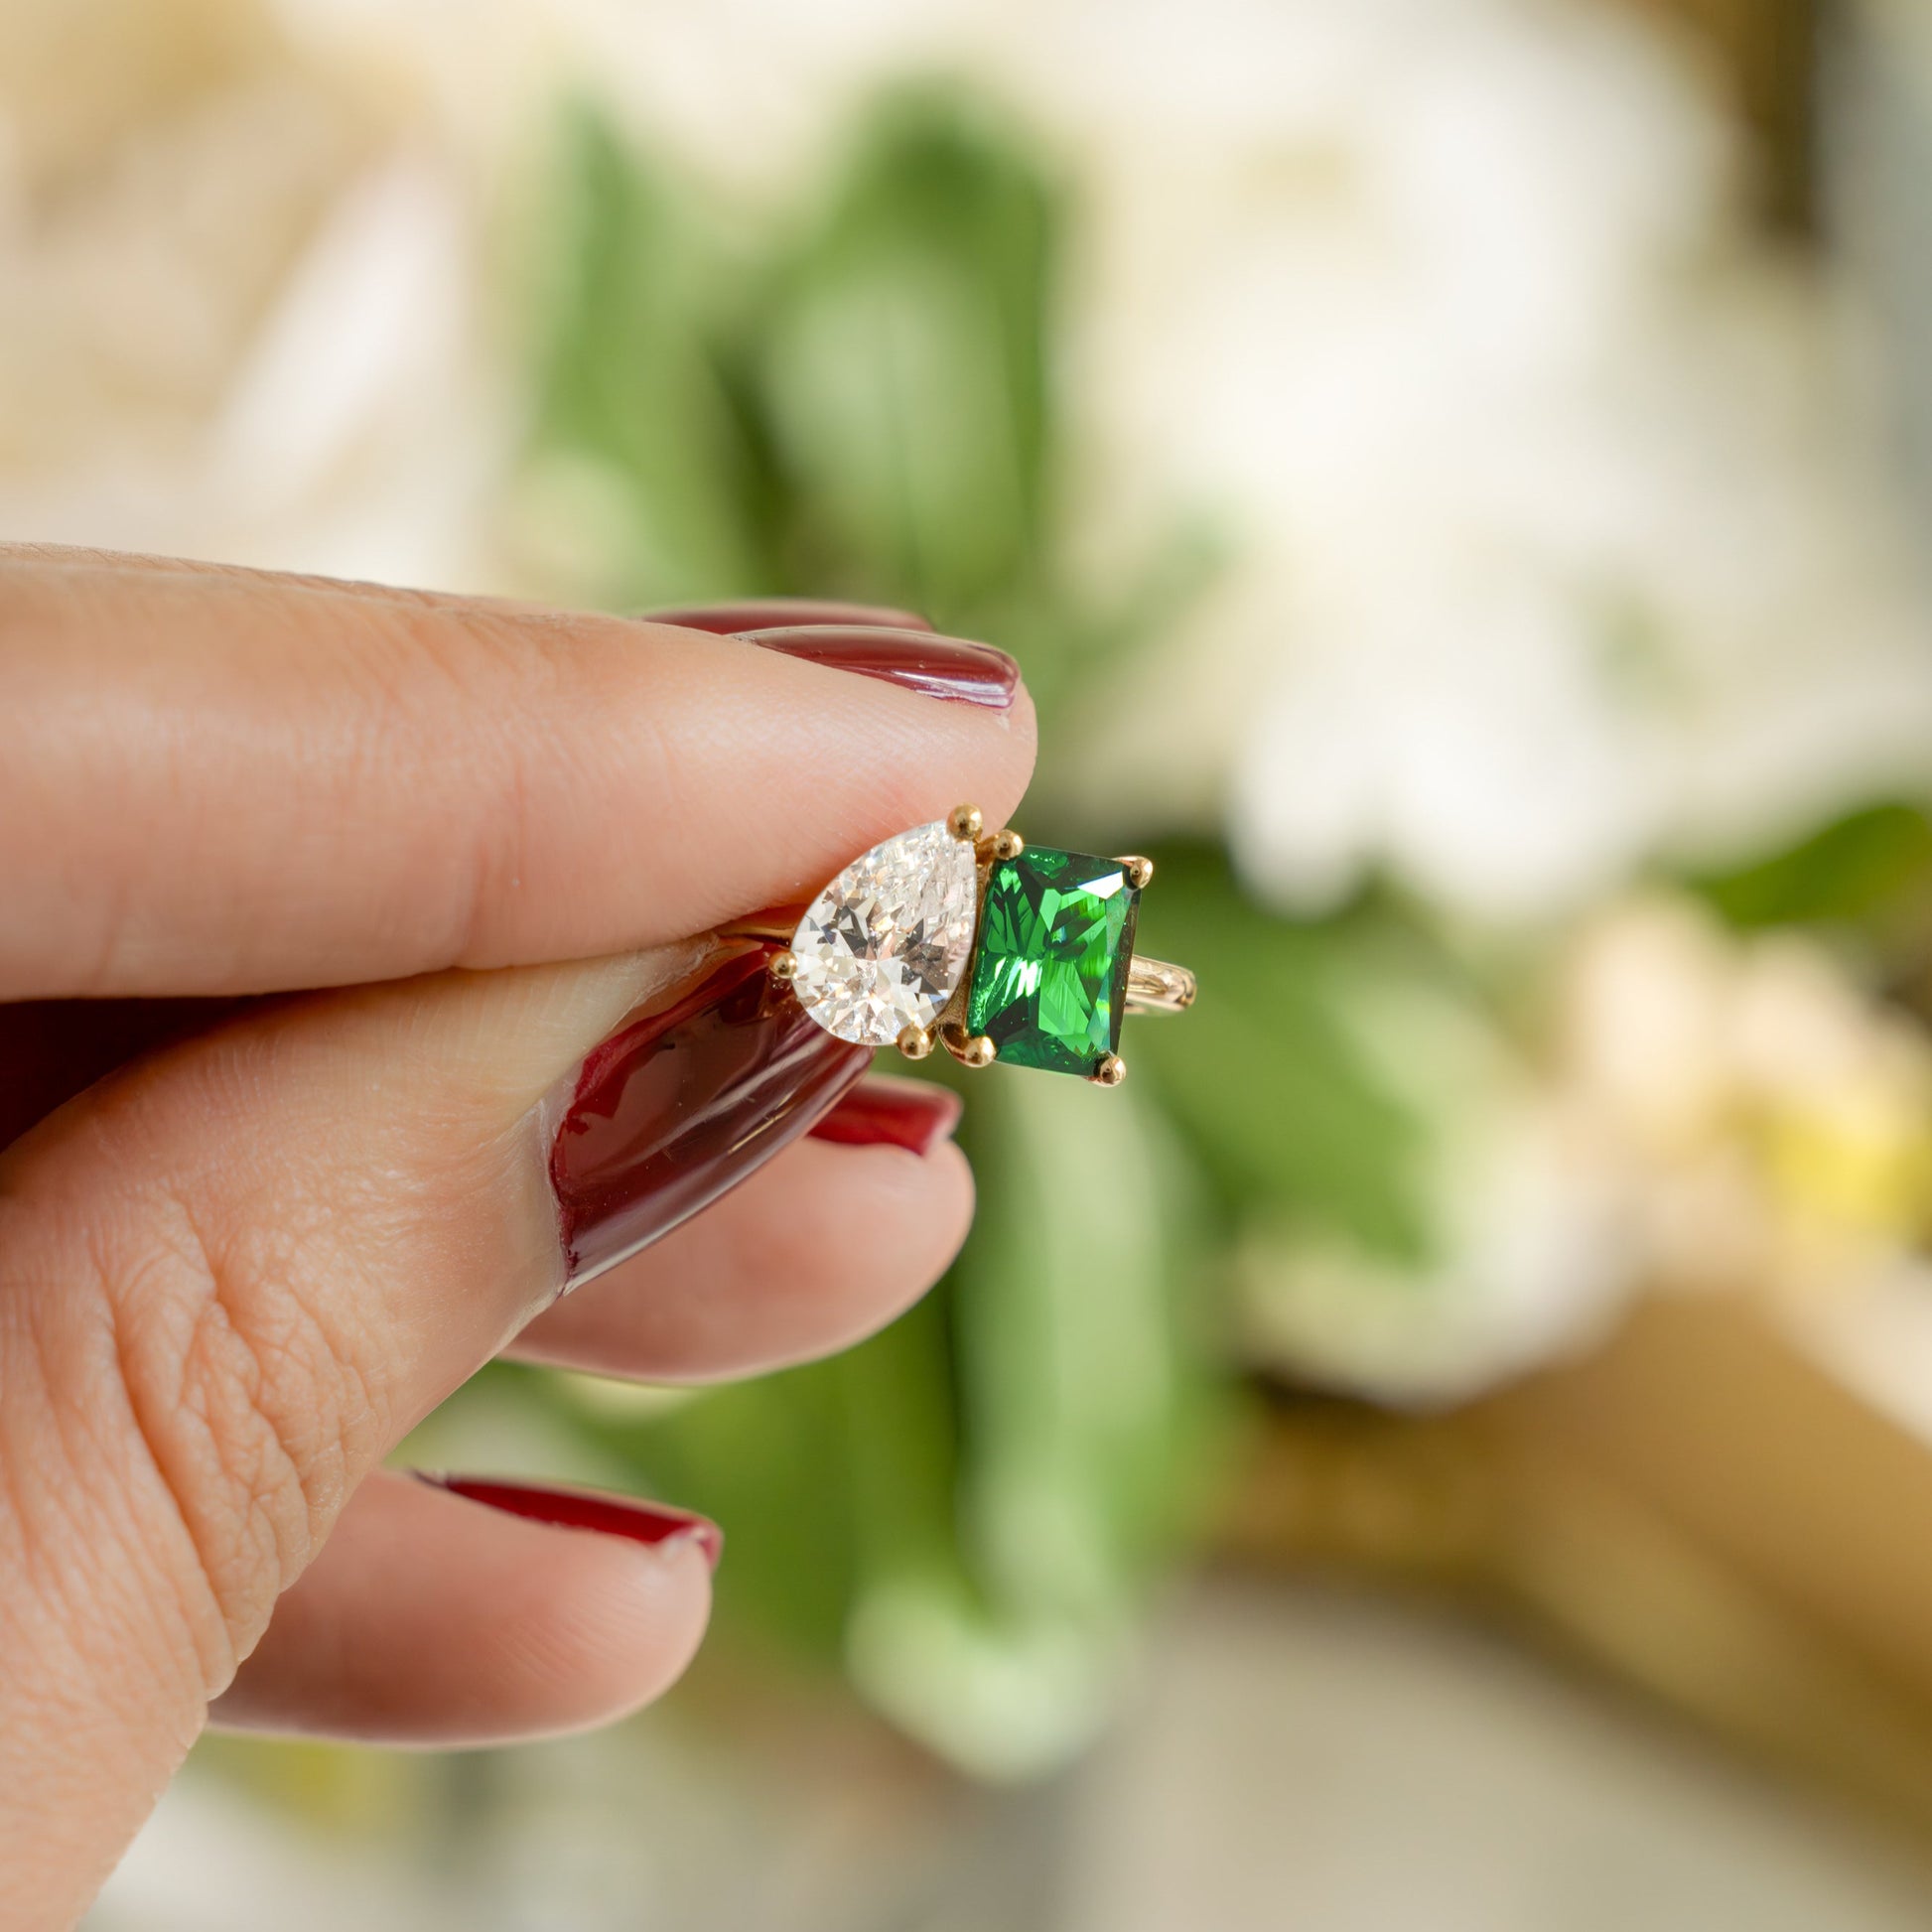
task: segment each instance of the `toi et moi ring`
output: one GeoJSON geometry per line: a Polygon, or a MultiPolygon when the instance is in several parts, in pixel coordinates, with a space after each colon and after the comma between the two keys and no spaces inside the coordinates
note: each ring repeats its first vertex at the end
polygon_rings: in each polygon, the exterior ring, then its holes
{"type": "Polygon", "coordinates": [[[737,923],[730,933],[789,941],[767,962],[771,977],[789,986],[804,1011],[834,1036],[859,1044],[896,1044],[908,1059],[923,1059],[937,1042],[969,1068],[1001,1062],[1083,1076],[1102,1086],[1118,1086],[1127,1070],[1118,1048],[1125,1013],[1181,1013],[1195,1001],[1196,982],[1187,969],[1134,955],[1140,897],[1155,871],[1148,858],[1094,856],[1030,845],[1011,827],[987,835],[979,808],[961,804],[944,819],[897,834],[851,863],[817,895],[793,927],[775,913],[737,923]]]}

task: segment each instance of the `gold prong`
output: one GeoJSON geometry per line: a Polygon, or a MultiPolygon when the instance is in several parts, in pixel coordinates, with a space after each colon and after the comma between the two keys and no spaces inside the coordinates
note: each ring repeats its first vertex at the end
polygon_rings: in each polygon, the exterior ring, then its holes
{"type": "Polygon", "coordinates": [[[1108,1053],[1100,1061],[1093,1072],[1088,1077],[1092,1083],[1108,1087],[1117,1087],[1124,1081],[1127,1071],[1126,1063],[1118,1054],[1108,1053]]]}
{"type": "Polygon", "coordinates": [[[968,802],[954,807],[947,819],[948,830],[954,838],[966,843],[977,843],[982,833],[984,824],[983,815],[979,807],[968,802]]]}
{"type": "Polygon", "coordinates": [[[948,1052],[960,1063],[970,1068],[982,1068],[992,1064],[997,1055],[997,1045],[991,1037],[984,1035],[968,1035],[963,1027],[955,1025],[942,1030],[941,1038],[948,1052]]]}
{"type": "Polygon", "coordinates": [[[981,838],[978,845],[978,857],[981,863],[1014,860],[1025,852],[1025,841],[1019,833],[1011,828],[1007,828],[992,836],[981,838]]]}
{"type": "Polygon", "coordinates": [[[1122,858],[1120,862],[1124,868],[1129,884],[1136,889],[1145,888],[1152,880],[1155,870],[1153,861],[1143,856],[1131,855],[1122,858]]]}
{"type": "Polygon", "coordinates": [[[766,969],[772,979],[788,985],[794,980],[799,969],[799,962],[795,952],[787,948],[775,952],[768,961],[766,969]]]}
{"type": "Polygon", "coordinates": [[[932,1046],[932,1035],[915,1025],[909,1025],[898,1034],[897,1041],[897,1049],[908,1060],[922,1060],[930,1053],[932,1046]]]}

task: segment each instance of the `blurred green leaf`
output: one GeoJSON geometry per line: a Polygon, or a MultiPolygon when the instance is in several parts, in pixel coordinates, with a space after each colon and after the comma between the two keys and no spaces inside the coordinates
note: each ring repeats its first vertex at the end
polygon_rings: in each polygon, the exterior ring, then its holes
{"type": "Polygon", "coordinates": [[[850,1653],[855,1678],[883,1710],[955,1760],[991,1776],[1039,1772],[1085,1742],[1111,1703],[1151,1579],[1180,1539],[1214,1439],[1199,1199],[1186,1156],[1146,1102],[1059,1078],[973,1079],[965,1137],[981,1183],[982,1214],[950,1279],[951,1358],[961,1447],[952,1530],[959,1555],[951,1565],[932,1564],[910,1549],[867,1578],[854,1608],[850,1653]]]}
{"type": "Polygon", "coordinates": [[[864,135],[840,189],[776,274],[759,306],[759,363],[777,457],[797,510],[792,568],[810,579],[859,584],[952,623],[1007,600],[1041,573],[1050,440],[1045,363],[1050,275],[1059,230],[1056,197],[1014,135],[946,97],[922,93],[888,103],[864,135]]]}
{"type": "MultiPolygon", "coordinates": [[[[1148,1582],[1180,1541],[1225,1402],[1200,1288],[1215,1276],[1211,1200],[1194,1171],[1201,1151],[1242,1188],[1281,1189],[1265,1146],[1230,1168],[1214,1134],[1174,1134],[1158,1105],[1163,1088],[1104,1095],[1072,1081],[1010,1075],[972,1081],[963,1134],[980,1178],[980,1221],[954,1270],[922,1307],[841,1359],[636,1415],[582,1402],[555,1381],[530,1398],[636,1484],[717,1516],[732,1540],[718,1584],[721,1626],[844,1663],[878,1705],[957,1761],[1000,1773],[1038,1768],[1071,1748],[1105,1713],[1148,1582]]],[[[550,225],[561,259],[531,449],[531,471],[620,505],[589,540],[614,602],[785,590],[897,601],[1017,650],[1044,714],[1087,665],[1164,626],[1216,567],[1211,532],[1149,547],[1142,583],[1112,585],[1105,606],[1072,593],[1056,552],[1053,287],[1065,219],[1058,190],[1014,130],[954,96],[929,91],[889,101],[871,121],[817,211],[788,239],[730,254],[700,194],[656,170],[587,109],[571,117],[550,225]]],[[[1304,1078],[1346,1138],[1374,1139],[1385,1124],[1359,1097],[1340,1040],[1304,1078]]],[[[1360,1182],[1357,1155],[1330,1151],[1303,1160],[1311,1187],[1331,1164],[1360,1182]]]]}
{"type": "Polygon", "coordinates": [[[968,1140],[984,1192],[982,1212],[956,1270],[955,1326],[967,1463],[966,1529],[995,1599],[1008,1603],[1089,1604],[1125,1595],[1180,1524],[1176,1509],[1203,1417],[1201,1361],[1215,1326],[1204,1308],[1206,1215],[1189,1155],[1145,1096],[1123,1090],[1109,1096],[1073,1080],[1010,1076],[975,1098],[968,1140]]]}
{"type": "Polygon", "coordinates": [[[1770,858],[1732,871],[1705,876],[1693,883],[1727,921],[1742,927],[1831,923],[1891,929],[1905,922],[1922,929],[1932,917],[1932,821],[1920,807],[1891,802],[1852,813],[1770,858]]]}
{"type": "Polygon", "coordinates": [[[613,602],[741,596],[773,587],[758,522],[764,489],[758,454],[732,387],[730,304],[733,278],[693,201],[623,142],[597,109],[579,103],[565,118],[545,217],[554,281],[532,442],[534,460],[594,466],[628,513],[621,527],[622,555],[611,558],[613,602]]]}
{"type": "Polygon", "coordinates": [[[1421,1262],[1430,1248],[1422,1170],[1427,1151],[1425,1126],[1363,1053],[1348,1024],[1351,976],[1387,969],[1373,935],[1342,921],[1304,926],[1273,917],[1244,898],[1221,853],[1203,847],[1179,847],[1158,853],[1157,883],[1144,898],[1138,949],[1191,966],[1201,986],[1200,1002],[1180,1021],[1133,1021],[1123,1049],[1136,1076],[1153,1083],[1231,1201],[1342,1230],[1393,1261],[1421,1262]]]}
{"type": "Polygon", "coordinates": [[[981,1183],[982,1212],[961,1260],[935,1295],[873,1340],[833,1361],[705,1395],[662,1414],[624,1420],[577,1409],[554,1382],[540,1397],[645,1487],[717,1516],[733,1539],[718,1585],[721,1629],[850,1665],[861,1686],[891,1716],[954,1759],[995,1775],[1039,1769],[1084,1739],[1103,1713],[1130,1644],[1145,1587],[1184,1532],[1219,1415],[1211,1372],[1200,1202],[1186,1155],[1148,1104],[1060,1079],[974,1081],[966,1127],[981,1183]]]}
{"type": "Polygon", "coordinates": [[[595,109],[580,105],[567,116],[537,225],[551,259],[537,406],[517,499],[523,542],[561,595],[619,606],[767,593],[852,597],[913,607],[959,634],[995,637],[1023,662],[1048,744],[1084,669],[1158,637],[1218,571],[1224,552],[1214,529],[1178,526],[1148,541],[1137,576],[1092,597],[1072,588],[1057,549],[1055,397],[1050,378],[1054,276],[1066,220],[1062,197],[1018,130],[957,94],[931,88],[893,96],[862,130],[848,164],[788,241],[766,233],[733,237],[717,203],[627,145],[595,109]]]}

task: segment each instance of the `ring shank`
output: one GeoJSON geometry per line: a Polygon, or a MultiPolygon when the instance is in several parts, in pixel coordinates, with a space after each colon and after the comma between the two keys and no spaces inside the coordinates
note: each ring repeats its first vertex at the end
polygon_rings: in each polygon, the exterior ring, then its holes
{"type": "Polygon", "coordinates": [[[1185,968],[1137,955],[1130,963],[1125,1005],[1129,1013],[1173,1014],[1183,1012],[1194,1003],[1197,992],[1196,976],[1185,968]]]}

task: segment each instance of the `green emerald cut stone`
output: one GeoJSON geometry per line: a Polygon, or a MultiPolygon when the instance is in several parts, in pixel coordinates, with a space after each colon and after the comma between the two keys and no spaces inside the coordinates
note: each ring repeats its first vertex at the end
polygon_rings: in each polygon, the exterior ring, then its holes
{"type": "Polygon", "coordinates": [[[967,1010],[967,1032],[993,1039],[1001,1062],[1089,1076],[1118,1047],[1140,898],[1119,860],[1029,846],[1018,859],[994,863],[986,889],[967,1010]]]}

